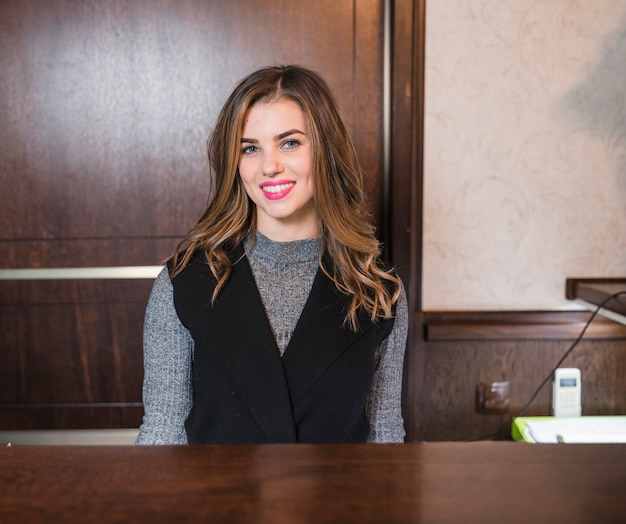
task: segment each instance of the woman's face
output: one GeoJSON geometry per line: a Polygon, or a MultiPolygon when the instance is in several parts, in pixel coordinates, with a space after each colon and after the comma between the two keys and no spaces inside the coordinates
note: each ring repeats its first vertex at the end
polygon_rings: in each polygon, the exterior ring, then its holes
{"type": "Polygon", "coordinates": [[[320,234],[319,220],[314,201],[311,142],[304,114],[295,102],[285,99],[269,102],[259,102],[251,107],[244,118],[239,163],[239,173],[249,198],[255,203],[257,228],[263,234],[274,241],[287,241],[314,238],[320,234]]]}

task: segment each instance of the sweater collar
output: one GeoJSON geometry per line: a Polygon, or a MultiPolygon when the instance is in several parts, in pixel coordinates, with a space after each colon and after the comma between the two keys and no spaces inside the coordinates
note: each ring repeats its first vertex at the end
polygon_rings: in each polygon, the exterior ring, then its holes
{"type": "Polygon", "coordinates": [[[254,242],[246,241],[245,244],[246,253],[249,259],[255,259],[261,262],[265,265],[274,269],[282,269],[292,264],[317,262],[321,243],[321,236],[313,239],[300,240],[285,242],[281,242],[273,241],[257,231],[255,235],[254,242]]]}

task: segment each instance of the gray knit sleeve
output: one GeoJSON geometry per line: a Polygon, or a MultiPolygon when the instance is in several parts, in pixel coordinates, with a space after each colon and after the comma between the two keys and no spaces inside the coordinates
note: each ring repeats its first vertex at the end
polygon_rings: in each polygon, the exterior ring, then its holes
{"type": "Polygon", "coordinates": [[[403,286],[396,307],[396,315],[393,330],[377,350],[377,365],[374,375],[372,388],[370,392],[366,408],[370,429],[367,441],[378,443],[404,442],[405,433],[401,408],[401,398],[404,355],[406,346],[408,329],[408,307],[406,293],[403,286]]]}
{"type": "Polygon", "coordinates": [[[188,331],[181,323],[176,313],[173,298],[173,288],[166,267],[157,275],[147,306],[144,323],[144,372],[143,393],[144,413],[143,420],[136,443],[141,445],[160,444],[188,444],[184,424],[192,405],[192,376],[191,372],[193,349],[193,341],[188,331]]]}

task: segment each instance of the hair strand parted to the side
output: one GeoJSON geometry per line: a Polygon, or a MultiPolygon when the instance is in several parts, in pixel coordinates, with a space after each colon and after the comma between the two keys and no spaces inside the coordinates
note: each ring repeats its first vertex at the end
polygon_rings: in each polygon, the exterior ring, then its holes
{"type": "Polygon", "coordinates": [[[364,193],[364,180],[352,141],[335,99],[327,84],[317,73],[299,66],[274,66],[257,70],[240,81],[222,108],[208,143],[208,153],[213,179],[212,197],[200,219],[177,247],[170,260],[172,264],[171,278],[175,278],[196,254],[202,254],[217,281],[213,299],[217,297],[231,273],[230,252],[247,237],[252,241],[255,228],[255,210],[246,193],[238,173],[241,134],[246,113],[255,103],[288,99],[297,103],[302,110],[309,129],[311,143],[315,201],[322,228],[322,247],[332,262],[330,267],[321,266],[340,291],[353,298],[345,320],[354,330],[358,329],[357,314],[365,310],[373,321],[393,316],[393,305],[400,294],[400,282],[393,272],[383,267],[380,258],[380,244],[376,238],[364,193]]]}

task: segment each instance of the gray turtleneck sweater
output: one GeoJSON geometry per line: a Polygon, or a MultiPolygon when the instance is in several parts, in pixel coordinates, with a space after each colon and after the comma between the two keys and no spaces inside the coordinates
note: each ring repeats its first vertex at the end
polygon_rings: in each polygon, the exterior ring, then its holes
{"type": "MultiPolygon", "coordinates": [[[[156,278],[147,306],[144,327],[144,377],[143,390],[144,416],[136,444],[187,444],[187,439],[184,424],[192,405],[192,365],[194,346],[193,339],[176,314],[173,298],[173,287],[165,267],[156,278]]],[[[257,232],[254,244],[247,246],[246,253],[281,355],[285,350],[303,309],[319,267],[318,256],[321,239],[286,242],[274,242],[257,232]]],[[[396,316],[393,330],[377,350],[375,375],[366,408],[370,429],[368,442],[403,442],[404,430],[401,409],[402,372],[408,325],[408,314],[406,296],[403,288],[396,309],[396,316]]]]}

